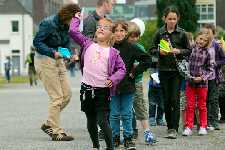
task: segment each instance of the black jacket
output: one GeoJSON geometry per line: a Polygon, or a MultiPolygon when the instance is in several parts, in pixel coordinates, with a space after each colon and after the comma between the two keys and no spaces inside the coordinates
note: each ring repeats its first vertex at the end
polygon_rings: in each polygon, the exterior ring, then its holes
{"type": "Polygon", "coordinates": [[[175,60],[174,56],[172,54],[164,56],[160,55],[159,54],[158,45],[160,44],[160,40],[163,39],[169,39],[173,48],[176,48],[181,50],[181,53],[178,55],[177,56],[178,59],[182,59],[185,57],[190,55],[191,51],[190,45],[187,37],[184,30],[181,28],[177,27],[176,30],[171,33],[168,33],[166,30],[165,26],[164,26],[158,30],[155,35],[153,39],[152,45],[150,49],[150,53],[151,53],[159,58],[159,71],[177,71],[175,60]]]}
{"type": "Polygon", "coordinates": [[[126,74],[124,78],[119,84],[117,87],[116,94],[126,94],[135,92],[135,79],[134,79],[136,76],[142,73],[150,67],[151,63],[151,59],[149,55],[141,50],[139,47],[133,44],[128,43],[127,40],[124,40],[120,43],[114,44],[114,48],[118,49],[120,51],[120,55],[124,62],[126,67],[126,74]],[[134,70],[133,66],[134,62],[135,64],[135,60],[139,62],[139,64],[134,70]],[[131,78],[130,79],[129,75],[131,72],[134,76],[134,78],[131,78]]]}

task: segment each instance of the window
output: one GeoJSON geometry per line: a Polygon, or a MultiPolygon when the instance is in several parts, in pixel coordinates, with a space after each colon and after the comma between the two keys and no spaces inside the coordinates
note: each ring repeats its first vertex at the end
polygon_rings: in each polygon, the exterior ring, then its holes
{"type": "Polygon", "coordinates": [[[13,54],[18,53],[20,53],[20,50],[12,50],[12,52],[13,54]]]}
{"type": "Polygon", "coordinates": [[[213,6],[209,6],[208,8],[208,12],[211,13],[215,12],[214,11],[214,10],[213,6]]]}
{"type": "Polygon", "coordinates": [[[141,17],[149,17],[150,16],[150,12],[149,5],[143,6],[145,5],[140,5],[142,6],[137,6],[136,9],[135,13],[137,13],[134,15],[141,17]]]}
{"type": "Polygon", "coordinates": [[[197,5],[197,11],[199,14],[199,19],[202,20],[213,20],[215,18],[214,13],[214,5],[212,4],[208,4],[210,5],[197,5]]]}
{"type": "Polygon", "coordinates": [[[208,19],[213,20],[214,19],[214,15],[213,14],[209,14],[208,19]]]}
{"type": "Polygon", "coordinates": [[[125,6],[124,13],[127,14],[132,14],[134,11],[134,7],[130,6],[125,7],[127,6],[125,6]]]}
{"type": "Polygon", "coordinates": [[[12,32],[19,32],[19,22],[17,21],[12,21],[12,32]]]}
{"type": "Polygon", "coordinates": [[[207,6],[206,5],[202,5],[201,8],[202,13],[203,12],[207,12],[207,6]]]}

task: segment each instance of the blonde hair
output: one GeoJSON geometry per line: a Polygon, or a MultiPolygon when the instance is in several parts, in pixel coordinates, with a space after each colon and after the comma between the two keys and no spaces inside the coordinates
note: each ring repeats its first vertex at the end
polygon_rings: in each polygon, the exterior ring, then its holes
{"type": "Polygon", "coordinates": [[[134,36],[139,37],[141,34],[140,29],[137,25],[137,24],[133,22],[129,22],[127,23],[128,25],[128,33],[127,37],[128,37],[132,35],[136,35],[134,36]]]}
{"type": "Polygon", "coordinates": [[[202,35],[207,38],[208,41],[207,42],[206,46],[204,47],[209,48],[210,47],[212,39],[209,35],[203,32],[198,32],[196,35],[195,40],[196,40],[198,36],[202,35]]]}
{"type": "Polygon", "coordinates": [[[190,32],[185,32],[187,36],[188,40],[193,40],[194,38],[193,39],[193,34],[190,32]]]}
{"type": "Polygon", "coordinates": [[[111,28],[112,26],[111,31],[112,29],[114,24],[112,20],[108,18],[102,18],[97,22],[104,21],[111,23],[111,28]]]}
{"type": "MultiPolygon", "coordinates": [[[[108,18],[102,18],[97,22],[104,21],[105,21],[111,24],[110,27],[111,25],[111,30],[110,28],[111,33],[112,33],[110,38],[107,42],[109,46],[113,46],[115,42],[115,38],[113,34],[113,30],[114,24],[112,20],[108,18]]],[[[97,42],[96,35],[95,35],[93,40],[96,42],[97,42]]]]}

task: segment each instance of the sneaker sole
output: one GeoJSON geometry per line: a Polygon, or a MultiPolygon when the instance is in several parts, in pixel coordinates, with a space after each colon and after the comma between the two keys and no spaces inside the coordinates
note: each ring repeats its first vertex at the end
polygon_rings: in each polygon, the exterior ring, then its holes
{"type": "Polygon", "coordinates": [[[177,137],[171,136],[167,136],[164,138],[171,139],[177,139],[177,137]]]}
{"type": "Polygon", "coordinates": [[[58,140],[52,139],[52,141],[56,141],[61,142],[62,141],[66,142],[73,141],[75,139],[69,140],[58,140]]]}
{"type": "Polygon", "coordinates": [[[199,136],[204,136],[208,134],[209,133],[198,133],[199,136]]]}
{"type": "Polygon", "coordinates": [[[182,136],[192,136],[192,132],[191,134],[182,134],[182,136]]]}
{"type": "Polygon", "coordinates": [[[125,148],[125,150],[136,150],[136,147],[132,147],[130,148],[125,148]]]}
{"type": "Polygon", "coordinates": [[[220,127],[214,127],[215,130],[220,130],[220,127]]]}
{"type": "Polygon", "coordinates": [[[200,136],[204,136],[208,134],[206,134],[197,134],[200,136]]]}
{"type": "Polygon", "coordinates": [[[192,136],[192,134],[188,135],[183,134],[181,135],[185,137],[192,136]]]}
{"type": "Polygon", "coordinates": [[[75,138],[71,139],[67,139],[65,140],[59,139],[52,139],[52,141],[73,141],[74,139],[75,138]]]}

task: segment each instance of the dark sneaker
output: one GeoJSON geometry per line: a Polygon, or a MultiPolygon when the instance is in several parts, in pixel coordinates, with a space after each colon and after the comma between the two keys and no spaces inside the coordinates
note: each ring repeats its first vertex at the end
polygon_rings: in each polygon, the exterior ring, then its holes
{"type": "Polygon", "coordinates": [[[154,117],[150,117],[152,118],[149,118],[149,125],[152,126],[156,126],[157,125],[156,121],[154,117]]]}
{"type": "Polygon", "coordinates": [[[120,145],[120,136],[116,135],[113,139],[113,143],[115,148],[118,148],[120,145]]]}
{"type": "Polygon", "coordinates": [[[213,125],[215,130],[220,130],[219,124],[218,123],[213,125]]]}
{"type": "Polygon", "coordinates": [[[157,120],[157,125],[160,126],[166,126],[166,123],[162,120],[164,119],[161,119],[157,120]]]}
{"type": "Polygon", "coordinates": [[[177,131],[174,129],[169,129],[168,132],[168,134],[166,138],[172,139],[176,139],[177,137],[177,131]]]}
{"type": "Polygon", "coordinates": [[[133,138],[125,138],[124,140],[124,144],[125,150],[136,150],[135,142],[131,139],[133,138]]]}
{"type": "Polygon", "coordinates": [[[133,138],[135,141],[138,137],[138,129],[133,129],[133,138]]]}
{"type": "Polygon", "coordinates": [[[71,136],[66,135],[66,133],[63,133],[59,134],[53,134],[52,137],[52,141],[71,141],[75,139],[71,136]]]}
{"type": "Polygon", "coordinates": [[[207,127],[207,130],[212,131],[214,131],[215,130],[214,125],[213,127],[210,123],[207,127]]]}
{"type": "Polygon", "coordinates": [[[53,131],[53,129],[49,126],[44,124],[41,126],[41,130],[42,130],[51,137],[52,137],[53,131]]]}
{"type": "Polygon", "coordinates": [[[104,140],[104,134],[102,130],[99,130],[98,134],[99,138],[99,142],[100,141],[104,140]]]}

